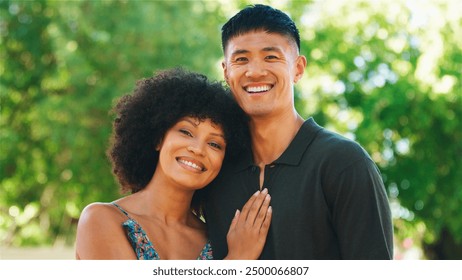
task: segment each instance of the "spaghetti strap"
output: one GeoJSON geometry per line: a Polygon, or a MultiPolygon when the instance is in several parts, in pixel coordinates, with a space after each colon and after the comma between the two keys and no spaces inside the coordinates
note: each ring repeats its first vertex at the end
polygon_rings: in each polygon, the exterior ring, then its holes
{"type": "Polygon", "coordinates": [[[125,216],[131,220],[133,220],[130,216],[127,211],[126,211],[120,206],[114,202],[111,202],[111,204],[118,208],[125,216]]]}
{"type": "MultiPolygon", "coordinates": [[[[134,219],[120,206],[114,202],[110,203],[120,210],[128,219],[121,224],[126,232],[128,239],[138,259],[160,260],[160,258],[152,243],[149,239],[146,233],[142,228],[140,224],[134,219]]],[[[213,253],[211,244],[209,239],[204,246],[197,260],[213,260],[213,253]]]]}

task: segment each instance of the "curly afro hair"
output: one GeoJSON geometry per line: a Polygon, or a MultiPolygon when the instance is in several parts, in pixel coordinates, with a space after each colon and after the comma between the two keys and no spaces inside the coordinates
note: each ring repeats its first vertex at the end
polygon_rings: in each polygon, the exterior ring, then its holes
{"type": "Polygon", "coordinates": [[[158,163],[159,153],[155,148],[169,129],[175,125],[180,119],[187,116],[197,118],[201,120],[210,119],[215,123],[222,126],[227,144],[225,159],[232,161],[249,146],[248,118],[234,100],[231,93],[221,83],[214,81],[209,81],[206,76],[179,68],[175,68],[158,72],[152,77],[144,79],[138,81],[133,92],[120,98],[112,110],[116,115],[113,125],[112,143],[107,153],[113,168],[113,172],[117,178],[123,193],[134,193],[144,189],[151,179],[158,163]]]}

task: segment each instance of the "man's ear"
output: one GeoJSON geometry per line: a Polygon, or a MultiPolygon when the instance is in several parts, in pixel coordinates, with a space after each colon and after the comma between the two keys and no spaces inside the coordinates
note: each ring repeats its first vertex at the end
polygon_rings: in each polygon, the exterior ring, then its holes
{"type": "Polygon", "coordinates": [[[228,81],[228,77],[226,64],[224,60],[223,60],[221,64],[222,65],[223,73],[224,78],[227,84],[229,85],[228,81]]]}
{"type": "Polygon", "coordinates": [[[307,63],[306,57],[302,55],[300,55],[297,57],[296,66],[296,70],[294,78],[294,83],[297,83],[302,77],[304,73],[307,63]]]}

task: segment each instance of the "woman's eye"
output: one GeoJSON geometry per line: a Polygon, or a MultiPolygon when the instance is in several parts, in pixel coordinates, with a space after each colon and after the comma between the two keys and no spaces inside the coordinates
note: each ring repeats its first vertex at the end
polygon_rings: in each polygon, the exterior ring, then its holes
{"type": "Polygon", "coordinates": [[[220,144],[213,142],[209,143],[210,146],[216,149],[222,150],[222,146],[220,144]]]}
{"type": "Polygon", "coordinates": [[[192,137],[192,135],[189,131],[184,129],[181,129],[179,130],[180,132],[181,133],[188,136],[192,137]]]}

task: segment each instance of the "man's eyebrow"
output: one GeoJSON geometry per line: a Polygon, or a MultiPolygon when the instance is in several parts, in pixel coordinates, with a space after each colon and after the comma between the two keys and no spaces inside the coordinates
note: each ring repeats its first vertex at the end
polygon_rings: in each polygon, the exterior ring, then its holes
{"type": "Polygon", "coordinates": [[[232,56],[248,53],[250,51],[243,49],[239,49],[234,51],[231,53],[231,57],[232,56]]]}
{"type": "Polygon", "coordinates": [[[281,53],[283,51],[278,47],[265,47],[261,50],[266,52],[270,52],[272,51],[281,53]]]}
{"type": "MultiPolygon", "coordinates": [[[[279,47],[275,47],[269,46],[261,49],[261,51],[268,52],[275,52],[282,53],[282,51],[279,47]]],[[[232,52],[231,56],[234,56],[242,54],[248,53],[251,51],[244,49],[239,49],[232,52]]]]}

